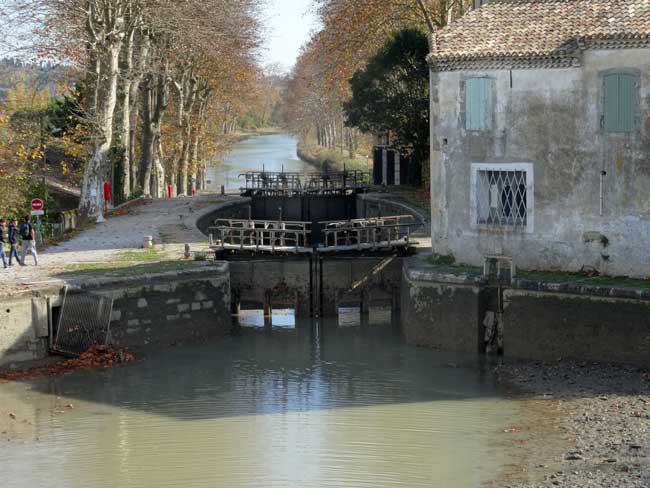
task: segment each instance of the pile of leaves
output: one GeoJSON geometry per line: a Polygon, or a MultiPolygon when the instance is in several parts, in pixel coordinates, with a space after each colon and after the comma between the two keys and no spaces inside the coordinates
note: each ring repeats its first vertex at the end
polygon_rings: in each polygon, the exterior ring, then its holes
{"type": "Polygon", "coordinates": [[[77,370],[86,369],[104,369],[113,367],[117,365],[129,363],[135,361],[135,356],[131,353],[124,349],[113,349],[100,345],[94,345],[77,358],[44,366],[0,372],[0,383],[5,383],[19,381],[26,381],[43,377],[67,374],[77,370]]]}

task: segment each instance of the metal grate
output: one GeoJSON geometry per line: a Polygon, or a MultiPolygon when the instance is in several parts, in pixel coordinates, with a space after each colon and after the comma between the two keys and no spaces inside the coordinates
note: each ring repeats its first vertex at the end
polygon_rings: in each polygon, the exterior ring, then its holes
{"type": "Polygon", "coordinates": [[[113,305],[113,299],[86,292],[71,290],[66,286],[64,293],[58,324],[52,344],[53,351],[66,355],[77,356],[97,344],[105,345],[108,337],[113,305]]]}
{"type": "Polygon", "coordinates": [[[479,170],[477,174],[476,202],[477,206],[477,223],[498,226],[526,226],[528,217],[527,186],[527,173],[523,171],[479,170]]]}

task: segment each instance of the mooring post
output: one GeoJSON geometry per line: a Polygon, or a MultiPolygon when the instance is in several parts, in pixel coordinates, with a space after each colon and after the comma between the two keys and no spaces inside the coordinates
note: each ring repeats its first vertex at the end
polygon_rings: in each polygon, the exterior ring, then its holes
{"type": "Polygon", "coordinates": [[[235,291],[231,295],[231,314],[239,316],[240,315],[241,307],[241,302],[239,294],[240,293],[235,291]]]}
{"type": "Polygon", "coordinates": [[[271,293],[267,292],[264,297],[263,312],[264,310],[264,327],[272,327],[272,316],[271,293]]]}

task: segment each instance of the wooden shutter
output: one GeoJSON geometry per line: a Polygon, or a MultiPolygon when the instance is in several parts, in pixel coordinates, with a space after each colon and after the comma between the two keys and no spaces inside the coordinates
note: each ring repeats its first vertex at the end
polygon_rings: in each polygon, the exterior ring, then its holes
{"type": "Polygon", "coordinates": [[[491,79],[487,78],[470,78],[466,80],[466,92],[465,96],[466,108],[466,130],[473,131],[479,131],[488,129],[490,125],[492,113],[492,86],[491,79]]]}
{"type": "Polygon", "coordinates": [[[628,74],[612,74],[604,77],[604,127],[607,132],[616,132],[621,133],[633,131],[635,126],[636,106],[636,77],[628,74]]]}

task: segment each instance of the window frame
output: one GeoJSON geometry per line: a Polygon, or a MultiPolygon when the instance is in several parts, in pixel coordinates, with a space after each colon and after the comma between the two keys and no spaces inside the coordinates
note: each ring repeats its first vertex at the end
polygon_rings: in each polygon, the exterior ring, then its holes
{"type": "Polygon", "coordinates": [[[470,227],[475,230],[481,230],[498,232],[519,233],[524,233],[529,234],[534,232],[535,213],[534,182],[534,164],[529,162],[497,163],[473,162],[471,166],[470,191],[470,227]],[[478,194],[479,173],[484,171],[505,172],[523,172],[526,176],[526,221],[525,225],[513,225],[491,224],[480,222],[478,194]]]}

